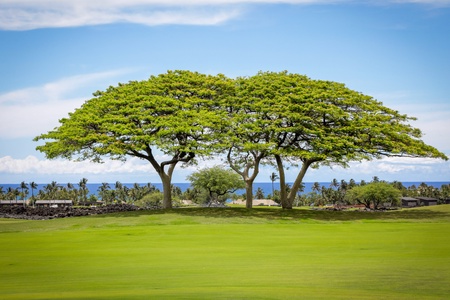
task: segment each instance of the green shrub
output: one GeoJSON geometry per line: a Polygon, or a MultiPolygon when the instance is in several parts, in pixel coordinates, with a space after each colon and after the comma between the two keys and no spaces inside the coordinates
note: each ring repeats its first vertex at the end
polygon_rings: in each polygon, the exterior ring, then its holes
{"type": "Polygon", "coordinates": [[[163,193],[159,192],[160,191],[156,191],[146,195],[139,200],[135,201],[135,205],[143,208],[148,209],[162,208],[163,197],[163,193]]]}

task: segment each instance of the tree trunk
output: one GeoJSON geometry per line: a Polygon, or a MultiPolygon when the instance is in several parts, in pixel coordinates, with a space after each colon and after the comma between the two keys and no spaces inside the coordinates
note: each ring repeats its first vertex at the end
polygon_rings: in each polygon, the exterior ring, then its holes
{"type": "Polygon", "coordinates": [[[259,172],[259,166],[261,159],[265,157],[267,153],[263,152],[256,154],[256,152],[251,152],[254,159],[254,163],[248,161],[241,172],[237,165],[233,164],[231,157],[231,149],[230,149],[227,156],[227,160],[231,168],[238,174],[242,177],[246,185],[246,208],[252,208],[253,196],[253,183],[259,172]],[[251,176],[249,176],[250,171],[253,167],[253,171],[251,176]]]}
{"type": "Polygon", "coordinates": [[[294,201],[296,195],[300,187],[307,170],[309,166],[314,162],[310,160],[307,160],[303,162],[302,167],[294,182],[293,186],[292,186],[289,194],[287,197],[287,202],[289,207],[287,208],[292,208],[292,205],[294,201]]]}
{"type": "Polygon", "coordinates": [[[253,180],[249,179],[245,181],[246,187],[246,208],[252,208],[253,194],[253,180]]]}
{"type": "Polygon", "coordinates": [[[277,165],[279,173],[280,187],[280,199],[281,205],[283,209],[292,209],[292,202],[289,208],[287,199],[286,188],[285,175],[283,166],[281,158],[279,155],[275,155],[277,165]]]}
{"type": "Polygon", "coordinates": [[[159,174],[162,182],[163,188],[163,209],[171,209],[172,207],[171,187],[171,177],[163,173],[161,174],[159,174]]]}

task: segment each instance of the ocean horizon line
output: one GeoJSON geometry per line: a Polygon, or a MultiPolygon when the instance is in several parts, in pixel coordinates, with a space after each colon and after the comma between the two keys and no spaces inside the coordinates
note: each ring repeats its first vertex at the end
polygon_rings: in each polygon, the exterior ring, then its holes
{"type": "MultiPolygon", "coordinates": [[[[260,188],[263,192],[265,196],[271,194],[276,190],[279,190],[279,181],[272,182],[253,182],[253,193],[256,193],[260,188]]],[[[423,183],[436,188],[441,188],[443,185],[450,184],[450,181],[403,181],[405,182],[397,181],[402,183],[403,186],[407,188],[414,185],[416,187],[423,183]]],[[[134,185],[145,186],[150,183],[153,186],[160,191],[162,191],[162,182],[152,183],[153,182],[129,183],[119,182],[124,186],[131,189],[134,185]]],[[[88,188],[90,194],[98,195],[99,187],[101,187],[103,183],[86,183],[86,187],[88,188]]],[[[183,193],[192,185],[188,182],[174,182],[173,185],[179,188],[183,193]]],[[[306,194],[313,191],[312,187],[317,181],[313,182],[304,182],[304,190],[299,194],[306,194]]],[[[10,187],[16,189],[16,188],[20,189],[20,184],[0,184],[0,186],[4,188],[4,191],[10,187]]],[[[37,189],[35,189],[35,193],[42,189],[44,189],[46,185],[51,183],[37,183],[37,189]]],[[[331,186],[331,181],[326,181],[324,182],[318,182],[320,186],[324,186],[328,187],[331,186]]],[[[237,194],[244,194],[246,189],[240,189],[235,192],[237,194]]],[[[111,190],[115,189],[114,182],[108,184],[111,190]]],[[[63,187],[69,183],[57,183],[58,186],[63,187]]],[[[75,188],[79,187],[78,183],[71,183],[75,188]]],[[[290,185],[294,182],[285,182],[290,185]]],[[[29,185],[27,190],[30,190],[29,185]]],[[[360,183],[360,181],[355,183],[360,183]]]]}
{"type": "MultiPolygon", "coordinates": [[[[450,180],[442,180],[444,181],[432,180],[421,181],[415,180],[402,181],[400,180],[384,180],[380,179],[380,181],[383,181],[391,183],[393,182],[410,183],[439,183],[450,184],[450,180]]],[[[117,182],[124,184],[146,184],[150,183],[153,184],[155,183],[150,181],[142,182],[128,182],[118,180],[109,182],[105,181],[99,182],[89,182],[86,184],[104,184],[102,183],[114,184],[117,182]]],[[[331,183],[331,181],[304,181],[301,183],[314,183],[318,182],[319,184],[326,183],[331,183]]],[[[254,184],[272,184],[271,181],[255,181],[254,184]]],[[[58,184],[67,184],[69,183],[78,185],[78,182],[70,182],[72,181],[64,182],[55,182],[58,184]]],[[[19,185],[22,183],[0,183],[0,186],[5,185],[19,185]]],[[[173,182],[170,184],[190,184],[190,182],[173,182]]],[[[38,182],[34,181],[37,185],[42,184],[48,184],[52,182],[38,182]]],[[[361,183],[359,182],[364,181],[369,184],[371,181],[366,180],[362,180],[356,181],[355,179],[355,183],[361,183]]],[[[28,184],[33,181],[20,181],[28,184]]],[[[295,182],[293,181],[286,181],[287,184],[295,182]]],[[[275,183],[279,183],[280,181],[279,180],[272,182],[275,183]]],[[[159,180],[156,184],[162,184],[159,180]]],[[[350,180],[343,180],[348,183],[350,180]]],[[[338,180],[339,184],[342,180],[338,180]]]]}

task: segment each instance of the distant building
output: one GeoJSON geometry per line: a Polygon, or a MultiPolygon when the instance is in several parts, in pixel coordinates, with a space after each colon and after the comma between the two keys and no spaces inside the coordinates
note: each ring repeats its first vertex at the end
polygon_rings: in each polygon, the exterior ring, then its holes
{"type": "Polygon", "coordinates": [[[419,206],[419,200],[415,198],[409,197],[402,197],[401,199],[402,207],[415,207],[419,206]]]}
{"type": "Polygon", "coordinates": [[[422,206],[428,206],[437,205],[438,203],[438,199],[434,198],[426,197],[417,197],[418,201],[419,199],[419,204],[422,206]]]}
{"type": "MultiPolygon", "coordinates": [[[[252,202],[252,206],[279,206],[279,204],[274,201],[270,199],[254,199],[252,202]]],[[[232,203],[233,204],[245,205],[246,204],[246,200],[233,200],[232,203]]]]}
{"type": "Polygon", "coordinates": [[[73,205],[73,201],[71,200],[38,200],[35,202],[35,206],[40,207],[58,207],[71,206],[73,205]]]}
{"type": "Polygon", "coordinates": [[[0,200],[0,205],[4,206],[22,206],[27,204],[25,200],[0,200]]]}
{"type": "Polygon", "coordinates": [[[191,200],[181,200],[181,202],[182,204],[187,206],[191,205],[195,205],[195,203],[191,200]]]}
{"type": "Polygon", "coordinates": [[[253,206],[279,206],[279,204],[274,201],[270,199],[254,199],[252,203],[253,206]]]}

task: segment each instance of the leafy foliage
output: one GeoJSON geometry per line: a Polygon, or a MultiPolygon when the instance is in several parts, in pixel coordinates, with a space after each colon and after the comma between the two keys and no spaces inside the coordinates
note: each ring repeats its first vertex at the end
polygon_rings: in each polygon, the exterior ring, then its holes
{"type": "Polygon", "coordinates": [[[335,165],[348,166],[348,162],[367,160],[389,156],[430,157],[448,159],[444,154],[420,140],[422,134],[420,130],[411,126],[408,122],[415,119],[386,107],[371,97],[347,88],[344,84],[334,82],[310,79],[305,76],[283,72],[261,72],[247,79],[245,93],[255,111],[253,123],[262,124],[261,132],[269,132],[269,140],[259,140],[264,143],[270,155],[274,154],[280,177],[280,185],[285,185],[284,169],[291,165],[301,164],[301,168],[289,194],[284,194],[285,188],[281,187],[281,203],[284,208],[291,208],[293,201],[308,168],[323,165],[335,165]]]}
{"type": "Polygon", "coordinates": [[[269,163],[277,166],[280,180],[280,197],[283,208],[291,208],[307,170],[312,167],[339,165],[346,167],[349,162],[376,159],[387,156],[447,158],[444,154],[421,140],[422,132],[409,123],[415,119],[386,107],[380,102],[371,97],[350,89],[343,84],[329,81],[313,80],[303,75],[281,72],[260,72],[254,76],[230,79],[222,75],[211,76],[189,71],[171,71],[142,81],[132,81],[98,92],[79,109],[60,121],[61,125],[53,130],[39,136],[35,140],[48,140],[38,150],[44,152],[48,158],[64,158],[102,162],[105,157],[124,160],[131,155],[148,161],[159,175],[163,184],[163,208],[172,208],[171,181],[176,164],[193,164],[196,158],[225,153],[230,166],[245,182],[247,202],[247,207],[251,207],[253,182],[258,174],[260,164],[269,163]],[[291,166],[300,166],[297,177],[289,191],[286,187],[284,169],[291,166]],[[155,148],[165,153],[164,161],[158,161],[154,155],[155,148]]]}
{"type": "Polygon", "coordinates": [[[238,174],[237,174],[231,170],[227,170],[222,168],[218,166],[215,166],[210,168],[206,168],[193,173],[187,177],[193,187],[198,190],[204,190],[208,192],[208,198],[206,202],[211,203],[222,203],[226,200],[225,196],[236,191],[237,190],[245,187],[244,183],[241,179],[238,174]]]}
{"type": "Polygon", "coordinates": [[[54,130],[36,137],[35,140],[51,140],[40,146],[36,149],[44,152],[48,158],[62,157],[69,159],[89,160],[102,163],[103,157],[125,160],[127,156],[134,156],[148,161],[160,176],[164,186],[164,208],[171,208],[171,194],[170,184],[173,171],[177,163],[191,163],[196,155],[209,155],[217,145],[212,132],[217,131],[217,127],[223,126],[224,117],[217,103],[226,94],[230,80],[221,75],[212,76],[186,71],[173,71],[141,81],[134,81],[109,88],[105,91],[97,91],[92,99],[85,102],[83,106],[60,121],[61,125],[54,130]],[[157,148],[169,157],[166,161],[158,162],[152,151],[157,148]]]}
{"type": "Polygon", "coordinates": [[[349,202],[352,203],[364,204],[368,209],[372,207],[376,209],[384,203],[389,203],[389,205],[396,204],[400,203],[401,192],[392,185],[386,182],[373,182],[368,184],[354,187],[346,193],[346,197],[349,202]]]}

